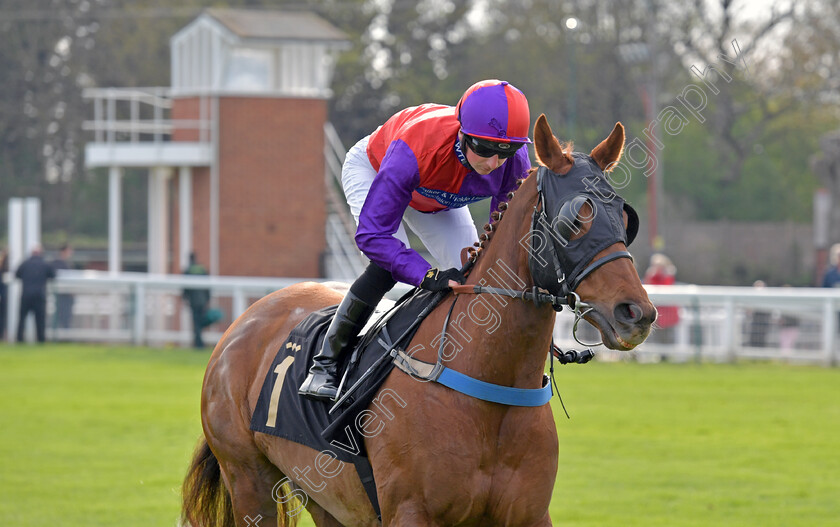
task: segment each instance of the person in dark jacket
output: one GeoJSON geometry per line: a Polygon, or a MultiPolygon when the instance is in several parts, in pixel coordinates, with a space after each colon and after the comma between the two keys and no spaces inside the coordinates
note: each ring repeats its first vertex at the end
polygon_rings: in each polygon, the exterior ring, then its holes
{"type": "MultiPolygon", "coordinates": [[[[210,300],[210,290],[205,288],[188,288],[183,291],[183,298],[188,302],[192,314],[193,328],[193,346],[200,349],[204,347],[204,342],[202,336],[202,331],[206,324],[207,312],[210,300]]],[[[189,266],[184,270],[184,274],[189,275],[208,275],[206,268],[197,262],[195,253],[191,253],[190,256],[189,266]]]]}
{"type": "Polygon", "coordinates": [[[0,340],[4,340],[5,338],[7,311],[7,305],[8,301],[7,296],[7,286],[5,280],[8,269],[8,255],[7,251],[3,250],[0,253],[0,340]]]}
{"type": "Polygon", "coordinates": [[[32,312],[35,318],[37,338],[40,343],[45,342],[46,288],[47,281],[55,277],[55,269],[43,259],[41,245],[35,245],[31,251],[31,256],[22,262],[16,272],[16,277],[22,281],[22,291],[17,332],[17,342],[24,342],[24,329],[27,315],[32,312]]]}
{"type": "Polygon", "coordinates": [[[823,278],[822,287],[831,288],[840,288],[840,243],[833,245],[830,250],[830,269],[825,274],[823,278]]]}

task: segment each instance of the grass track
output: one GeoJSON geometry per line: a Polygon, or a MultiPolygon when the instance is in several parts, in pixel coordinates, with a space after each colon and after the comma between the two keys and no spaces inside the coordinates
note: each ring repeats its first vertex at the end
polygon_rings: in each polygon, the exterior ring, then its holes
{"type": "Polygon", "coordinates": [[[752,363],[735,365],[676,365],[602,364],[563,370],[561,389],[573,414],[573,420],[557,419],[561,448],[559,473],[551,511],[556,524],[582,526],[821,526],[840,525],[840,374],[839,370],[752,363]]]}
{"type": "MultiPolygon", "coordinates": [[[[559,473],[551,510],[555,525],[580,527],[627,526],[747,526],[810,527],[840,525],[840,370],[755,363],[734,365],[594,364],[559,368],[557,381],[573,419],[567,421],[555,401],[561,449],[559,473]]],[[[180,483],[200,430],[198,396],[208,352],[63,345],[19,347],[0,345],[0,526],[174,526],[178,513],[180,483]]],[[[307,517],[300,525],[312,525],[307,517]]]]}

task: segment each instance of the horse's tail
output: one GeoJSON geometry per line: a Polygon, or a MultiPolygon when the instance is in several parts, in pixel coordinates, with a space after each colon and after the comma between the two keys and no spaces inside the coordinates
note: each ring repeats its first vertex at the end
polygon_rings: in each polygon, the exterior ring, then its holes
{"type": "Polygon", "coordinates": [[[182,503],[181,524],[185,526],[198,527],[235,527],[235,522],[230,495],[222,479],[220,465],[204,437],[202,437],[196,450],[182,486],[182,503]]]}

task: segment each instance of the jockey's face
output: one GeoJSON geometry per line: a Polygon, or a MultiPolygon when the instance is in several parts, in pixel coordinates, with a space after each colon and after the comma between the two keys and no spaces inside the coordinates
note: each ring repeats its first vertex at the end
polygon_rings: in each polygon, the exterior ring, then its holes
{"type": "MultiPolygon", "coordinates": [[[[516,146],[507,151],[500,153],[495,152],[496,149],[492,147],[494,143],[490,141],[481,140],[481,144],[471,137],[467,136],[465,153],[467,160],[476,172],[482,175],[486,175],[503,165],[507,158],[512,157],[521,144],[516,146]]],[[[463,138],[463,134],[459,133],[459,138],[463,138]]],[[[503,146],[509,146],[508,142],[503,146]]]]}
{"type": "Polygon", "coordinates": [[[490,157],[481,157],[474,153],[471,149],[467,148],[466,154],[467,160],[476,172],[482,175],[486,175],[505,164],[505,159],[500,159],[497,154],[490,157]]]}

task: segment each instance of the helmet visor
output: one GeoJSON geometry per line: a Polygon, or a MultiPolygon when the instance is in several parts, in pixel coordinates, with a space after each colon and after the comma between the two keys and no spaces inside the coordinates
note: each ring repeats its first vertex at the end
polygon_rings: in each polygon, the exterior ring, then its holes
{"type": "Polygon", "coordinates": [[[468,135],[465,135],[465,142],[474,153],[480,157],[487,158],[497,155],[501,159],[506,159],[514,156],[517,150],[523,146],[523,143],[501,142],[496,142],[468,135]]]}

